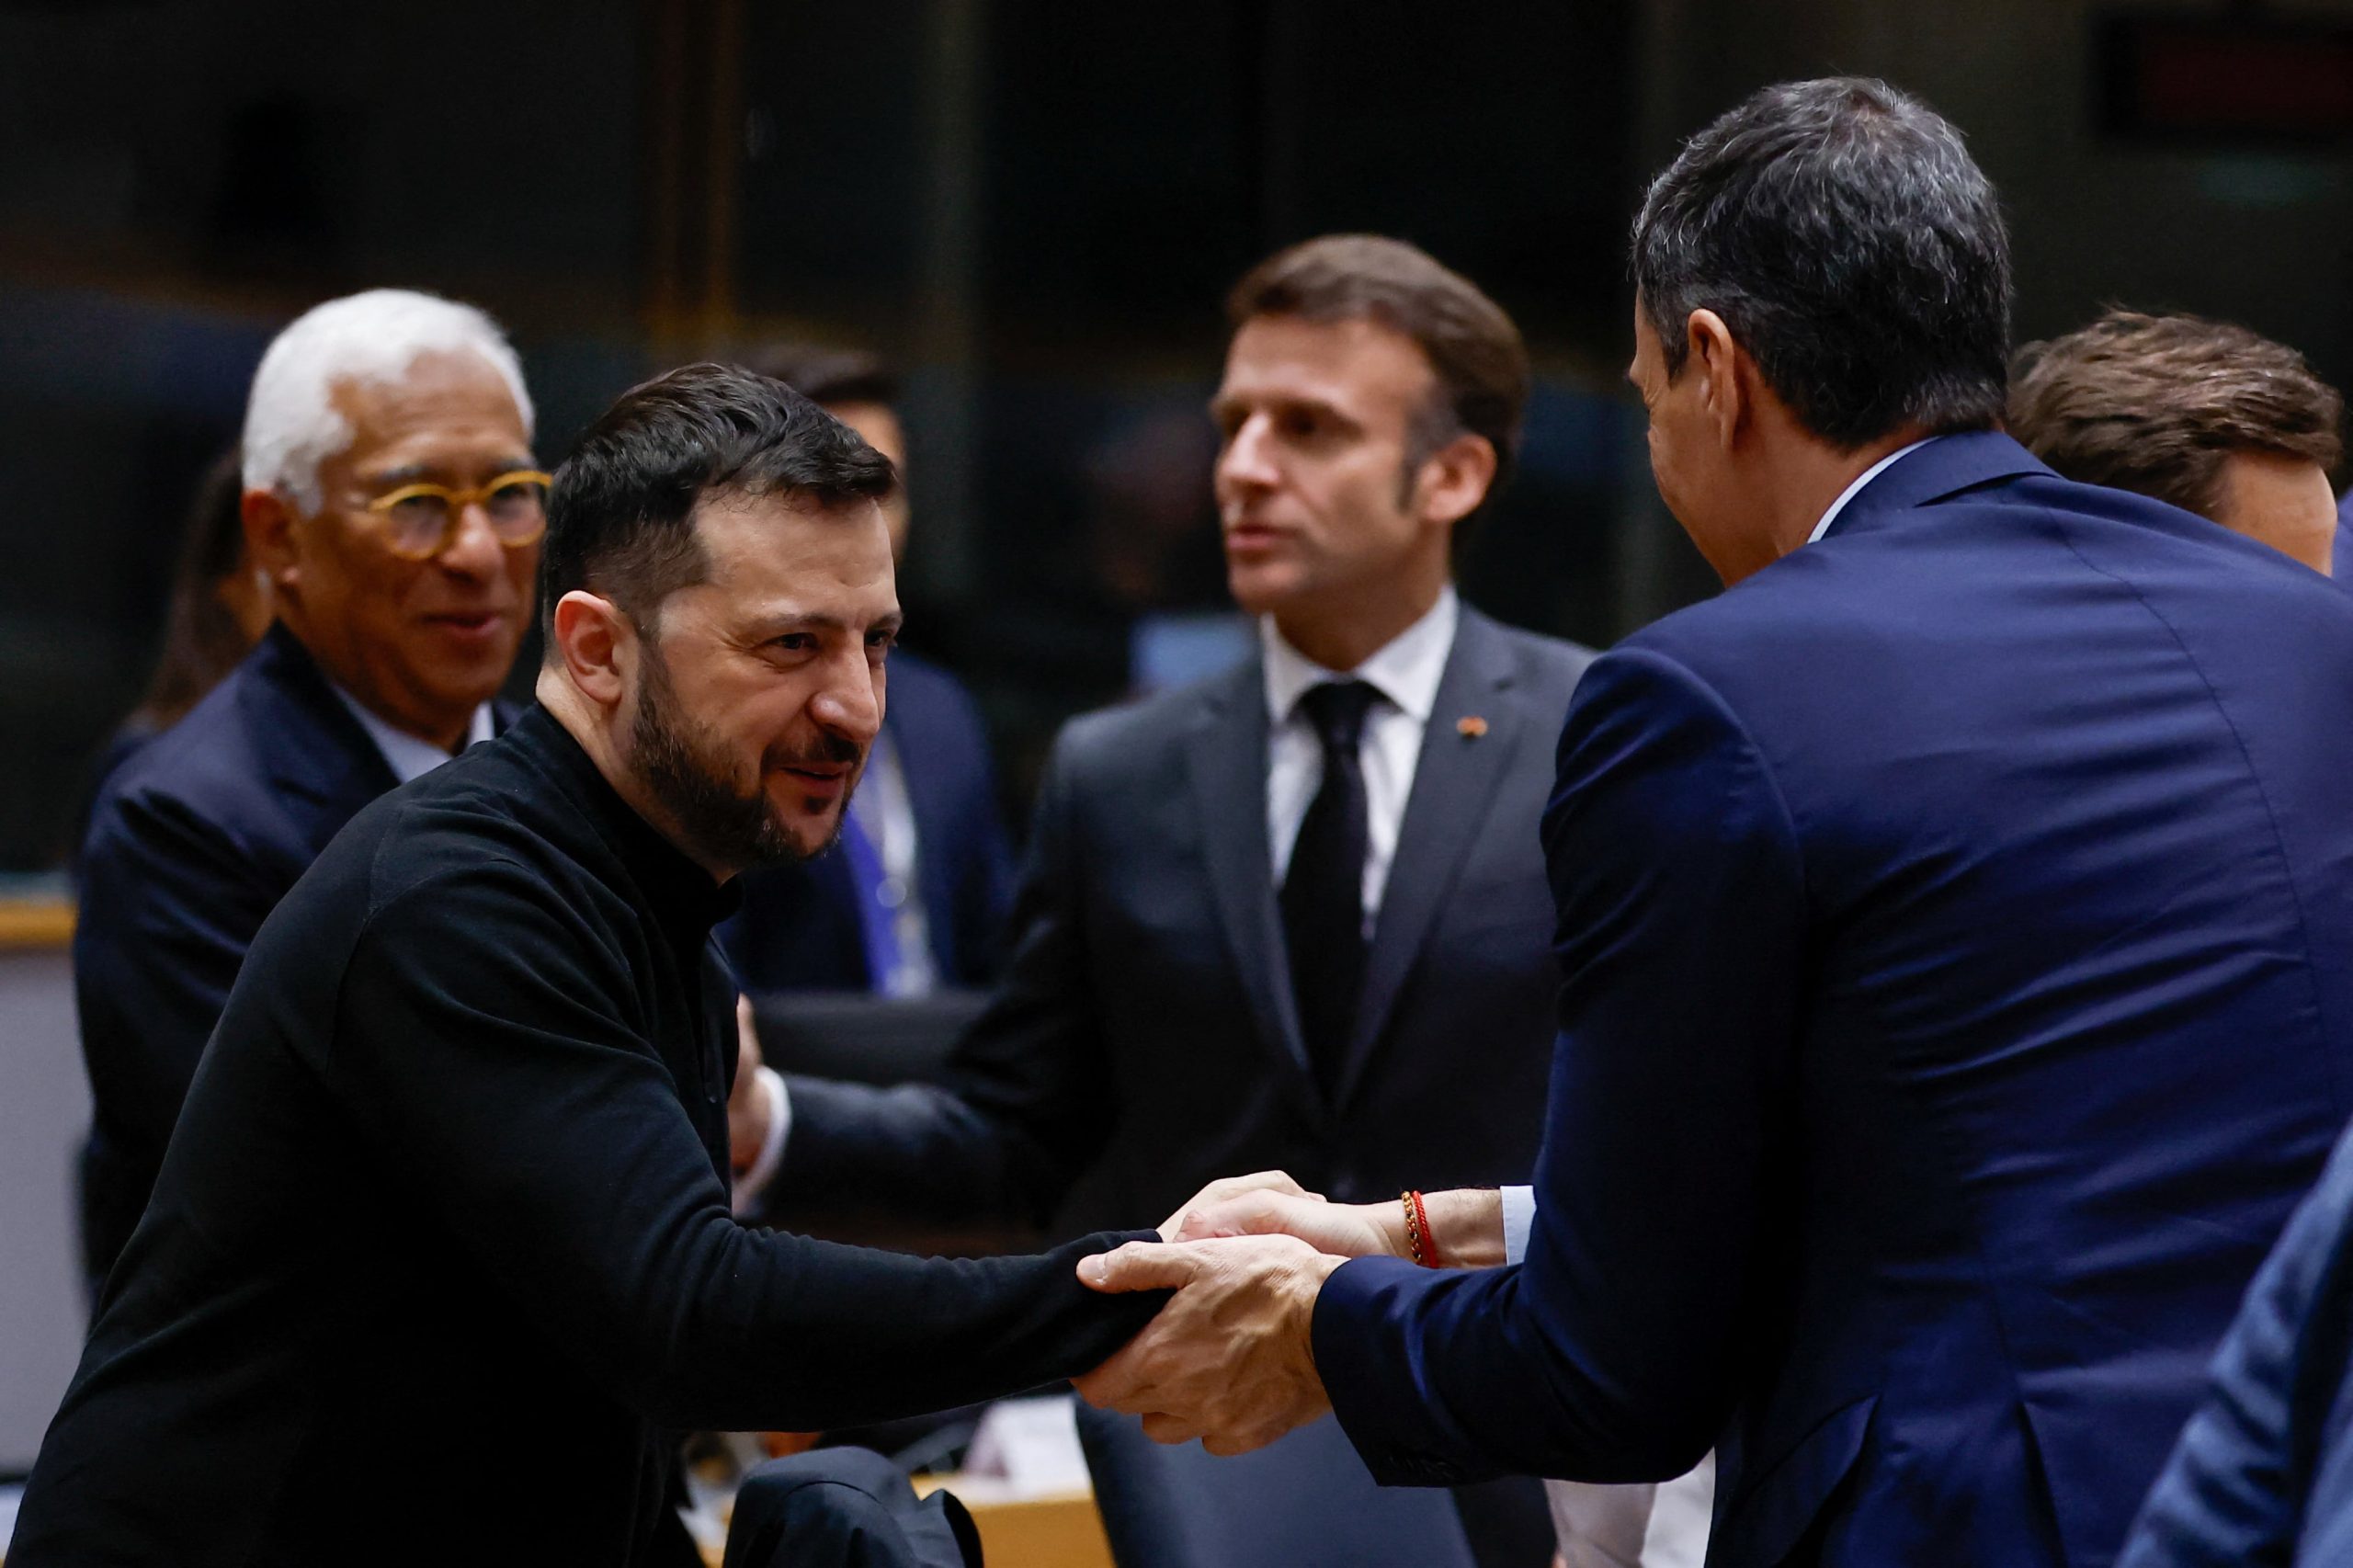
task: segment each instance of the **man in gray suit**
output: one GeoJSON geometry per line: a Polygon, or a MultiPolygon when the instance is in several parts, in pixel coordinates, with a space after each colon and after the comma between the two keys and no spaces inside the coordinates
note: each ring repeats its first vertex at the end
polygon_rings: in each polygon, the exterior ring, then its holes
{"type": "MultiPolygon", "coordinates": [[[[1043,781],[1005,979],[938,1083],[883,1090],[792,1077],[782,1162],[770,1192],[947,1219],[1017,1215],[1065,1231],[1108,1215],[1159,1220],[1223,1172],[1280,1169],[1336,1199],[1393,1198],[1405,1185],[1523,1182],[1533,1165],[1552,1039],[1552,912],[1537,834],[1552,779],[1552,744],[1589,651],[1502,626],[1459,602],[1450,580],[1453,537],[1509,474],[1528,386],[1527,354],[1508,316],[1472,284],[1407,244],[1370,236],[1331,236],[1279,252],[1243,278],[1228,302],[1234,333],[1212,413],[1223,437],[1215,477],[1232,592],[1261,622],[1261,656],[1200,684],[1076,721],[1061,736],[1043,781]]],[[[1552,1546],[1541,1499],[1530,1489],[1464,1513],[1483,1562],[1544,1562],[1552,1546]]]]}

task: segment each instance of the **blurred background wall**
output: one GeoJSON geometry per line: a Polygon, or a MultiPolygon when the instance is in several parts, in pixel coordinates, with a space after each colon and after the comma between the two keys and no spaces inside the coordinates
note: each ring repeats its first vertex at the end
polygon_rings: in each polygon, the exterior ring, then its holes
{"type": "MultiPolygon", "coordinates": [[[[1762,82],[1838,71],[1885,74],[1955,119],[2006,195],[2016,230],[2022,337],[2067,329],[2106,301],[2222,314],[2299,346],[2340,386],[2353,380],[2353,143],[2324,130],[2161,134],[2117,128],[2105,28],[2118,16],[2353,28],[2353,0],[2098,6],[2081,0],[1573,0],[1411,6],[1399,0],[0,0],[0,875],[58,883],[97,748],[144,682],[183,511],[199,471],[236,435],[246,378],[273,331],[318,299],[380,283],[427,288],[483,303],[515,332],[541,415],[540,456],[552,462],[611,395],[665,365],[787,335],[876,347],[909,369],[915,530],[904,577],[911,640],[973,681],[997,736],[1017,824],[1036,760],[1063,717],[1123,694],[1223,608],[1201,406],[1219,372],[1223,288],[1272,247],[1327,229],[1378,229],[1411,237],[1485,285],[1524,324],[1540,369],[1524,475],[1465,553],[1466,593],[1506,619],[1601,643],[1708,590],[1705,571],[1651,495],[1637,414],[1618,382],[1629,345],[1621,236],[1643,182],[1687,133],[1762,82]]],[[[70,1018],[40,999],[0,1011],[0,1150],[54,1186],[0,1191],[0,1275],[34,1283],[0,1295],[0,1471],[24,1465],[75,1353],[63,1177],[82,1129],[70,1018]]],[[[2217,52],[2206,85],[2263,98],[2268,78],[2217,52]]],[[[2298,90],[2353,102],[2353,66],[2298,90]]]]}

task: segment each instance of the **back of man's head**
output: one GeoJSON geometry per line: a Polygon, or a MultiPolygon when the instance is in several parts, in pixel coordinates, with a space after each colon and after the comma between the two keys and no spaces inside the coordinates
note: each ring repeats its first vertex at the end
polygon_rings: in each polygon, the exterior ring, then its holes
{"type": "Polygon", "coordinates": [[[511,392],[526,439],[532,434],[534,412],[515,352],[495,323],[475,307],[410,290],[378,289],[330,301],[311,309],[281,331],[265,353],[252,382],[241,443],[244,488],[283,493],[306,515],[317,513],[324,500],[318,480],[319,464],[348,447],[354,431],[334,401],[338,386],[398,382],[419,357],[432,353],[475,354],[495,369],[511,392]]]}
{"type": "Polygon", "coordinates": [[[1659,339],[1670,378],[1679,374],[1688,354],[1687,321],[1702,308],[1720,315],[1775,394],[1816,437],[1849,450],[1911,426],[1934,434],[1991,426],[2002,416],[2012,290],[2007,236],[1993,187],[1969,156],[1959,131],[1915,99],[1876,79],[1839,78],[1780,85],[1759,91],[1694,136],[1649,189],[1632,230],[1631,267],[1642,307],[1659,339]]]}
{"type": "Polygon", "coordinates": [[[2011,433],[2068,479],[2135,491],[2219,521],[2226,461],[2234,452],[2269,453],[2332,470],[2342,458],[2343,402],[2295,350],[2240,326],[2185,314],[2151,315],[2112,308],[2086,328],[2021,348],[2014,363],[2008,417],[2011,433]]]}
{"type": "Polygon", "coordinates": [[[1431,453],[1462,434],[1483,437],[1495,451],[1496,470],[1487,494],[1499,494],[1516,465],[1530,376],[1529,358],[1519,332],[1506,312],[1474,284],[1407,242],[1380,235],[1348,233],[1322,236],[1288,247],[1253,267],[1228,294],[1227,315],[1234,329],[1259,316],[1295,316],[1317,324],[1369,319],[1410,339],[1428,361],[1437,381],[1437,395],[1415,421],[1405,459],[1409,472],[1431,453]]]}
{"type": "Polygon", "coordinates": [[[540,561],[540,602],[551,663],[556,658],[552,611],[564,594],[581,588],[612,600],[649,639],[657,639],[660,602],[676,590],[705,580],[709,567],[693,526],[697,505],[715,495],[779,496],[827,508],[890,497],[897,484],[891,464],[855,433],[807,397],[774,379],[738,367],[704,363],[676,369],[627,392],[592,426],[555,474],[540,561]]]}

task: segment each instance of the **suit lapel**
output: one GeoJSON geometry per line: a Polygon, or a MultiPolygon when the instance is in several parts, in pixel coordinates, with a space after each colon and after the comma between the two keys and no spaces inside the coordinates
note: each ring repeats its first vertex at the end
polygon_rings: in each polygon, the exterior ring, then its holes
{"type": "Polygon", "coordinates": [[[1495,624],[1465,606],[1431,710],[1368,956],[1365,983],[1335,1100],[1343,1106],[1353,1092],[1451,887],[1486,822],[1497,787],[1531,722],[1510,690],[1512,673],[1508,652],[1495,624]]]}
{"type": "Polygon", "coordinates": [[[340,699],[305,648],[281,623],[275,623],[256,653],[256,673],[260,678],[251,715],[258,734],[267,738],[263,753],[273,787],[281,799],[307,803],[302,828],[313,858],[368,803],[396,787],[397,780],[372,738],[340,699]]]}
{"type": "Polygon", "coordinates": [[[1200,820],[1202,846],[1222,928],[1248,1000],[1257,1035],[1299,1093],[1321,1110],[1292,995],[1279,914],[1275,898],[1267,824],[1267,733],[1261,664],[1254,658],[1205,690],[1203,709],[1188,740],[1188,770],[1200,820]]]}

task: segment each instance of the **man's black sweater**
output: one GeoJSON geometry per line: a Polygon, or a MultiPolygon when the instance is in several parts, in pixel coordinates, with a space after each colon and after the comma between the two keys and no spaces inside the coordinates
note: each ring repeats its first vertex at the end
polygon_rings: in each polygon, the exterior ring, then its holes
{"type": "Polygon", "coordinates": [[[108,1283],[82,1363],[35,1465],[10,1554],[11,1568],[70,1562],[647,1562],[665,1534],[664,1481],[674,1428],[816,1429],[954,1405],[1077,1374],[1120,1346],[1161,1300],[1095,1296],[1075,1282],[1075,1260],[1131,1237],[1106,1233],[1029,1259],[917,1260],[744,1227],[730,1216],[725,1102],[735,1054],[731,991],[708,938],[733,897],[631,810],[552,717],[534,709],[500,738],[375,803],[353,821],[262,926],[197,1074],[149,1209],[108,1283]]]}

